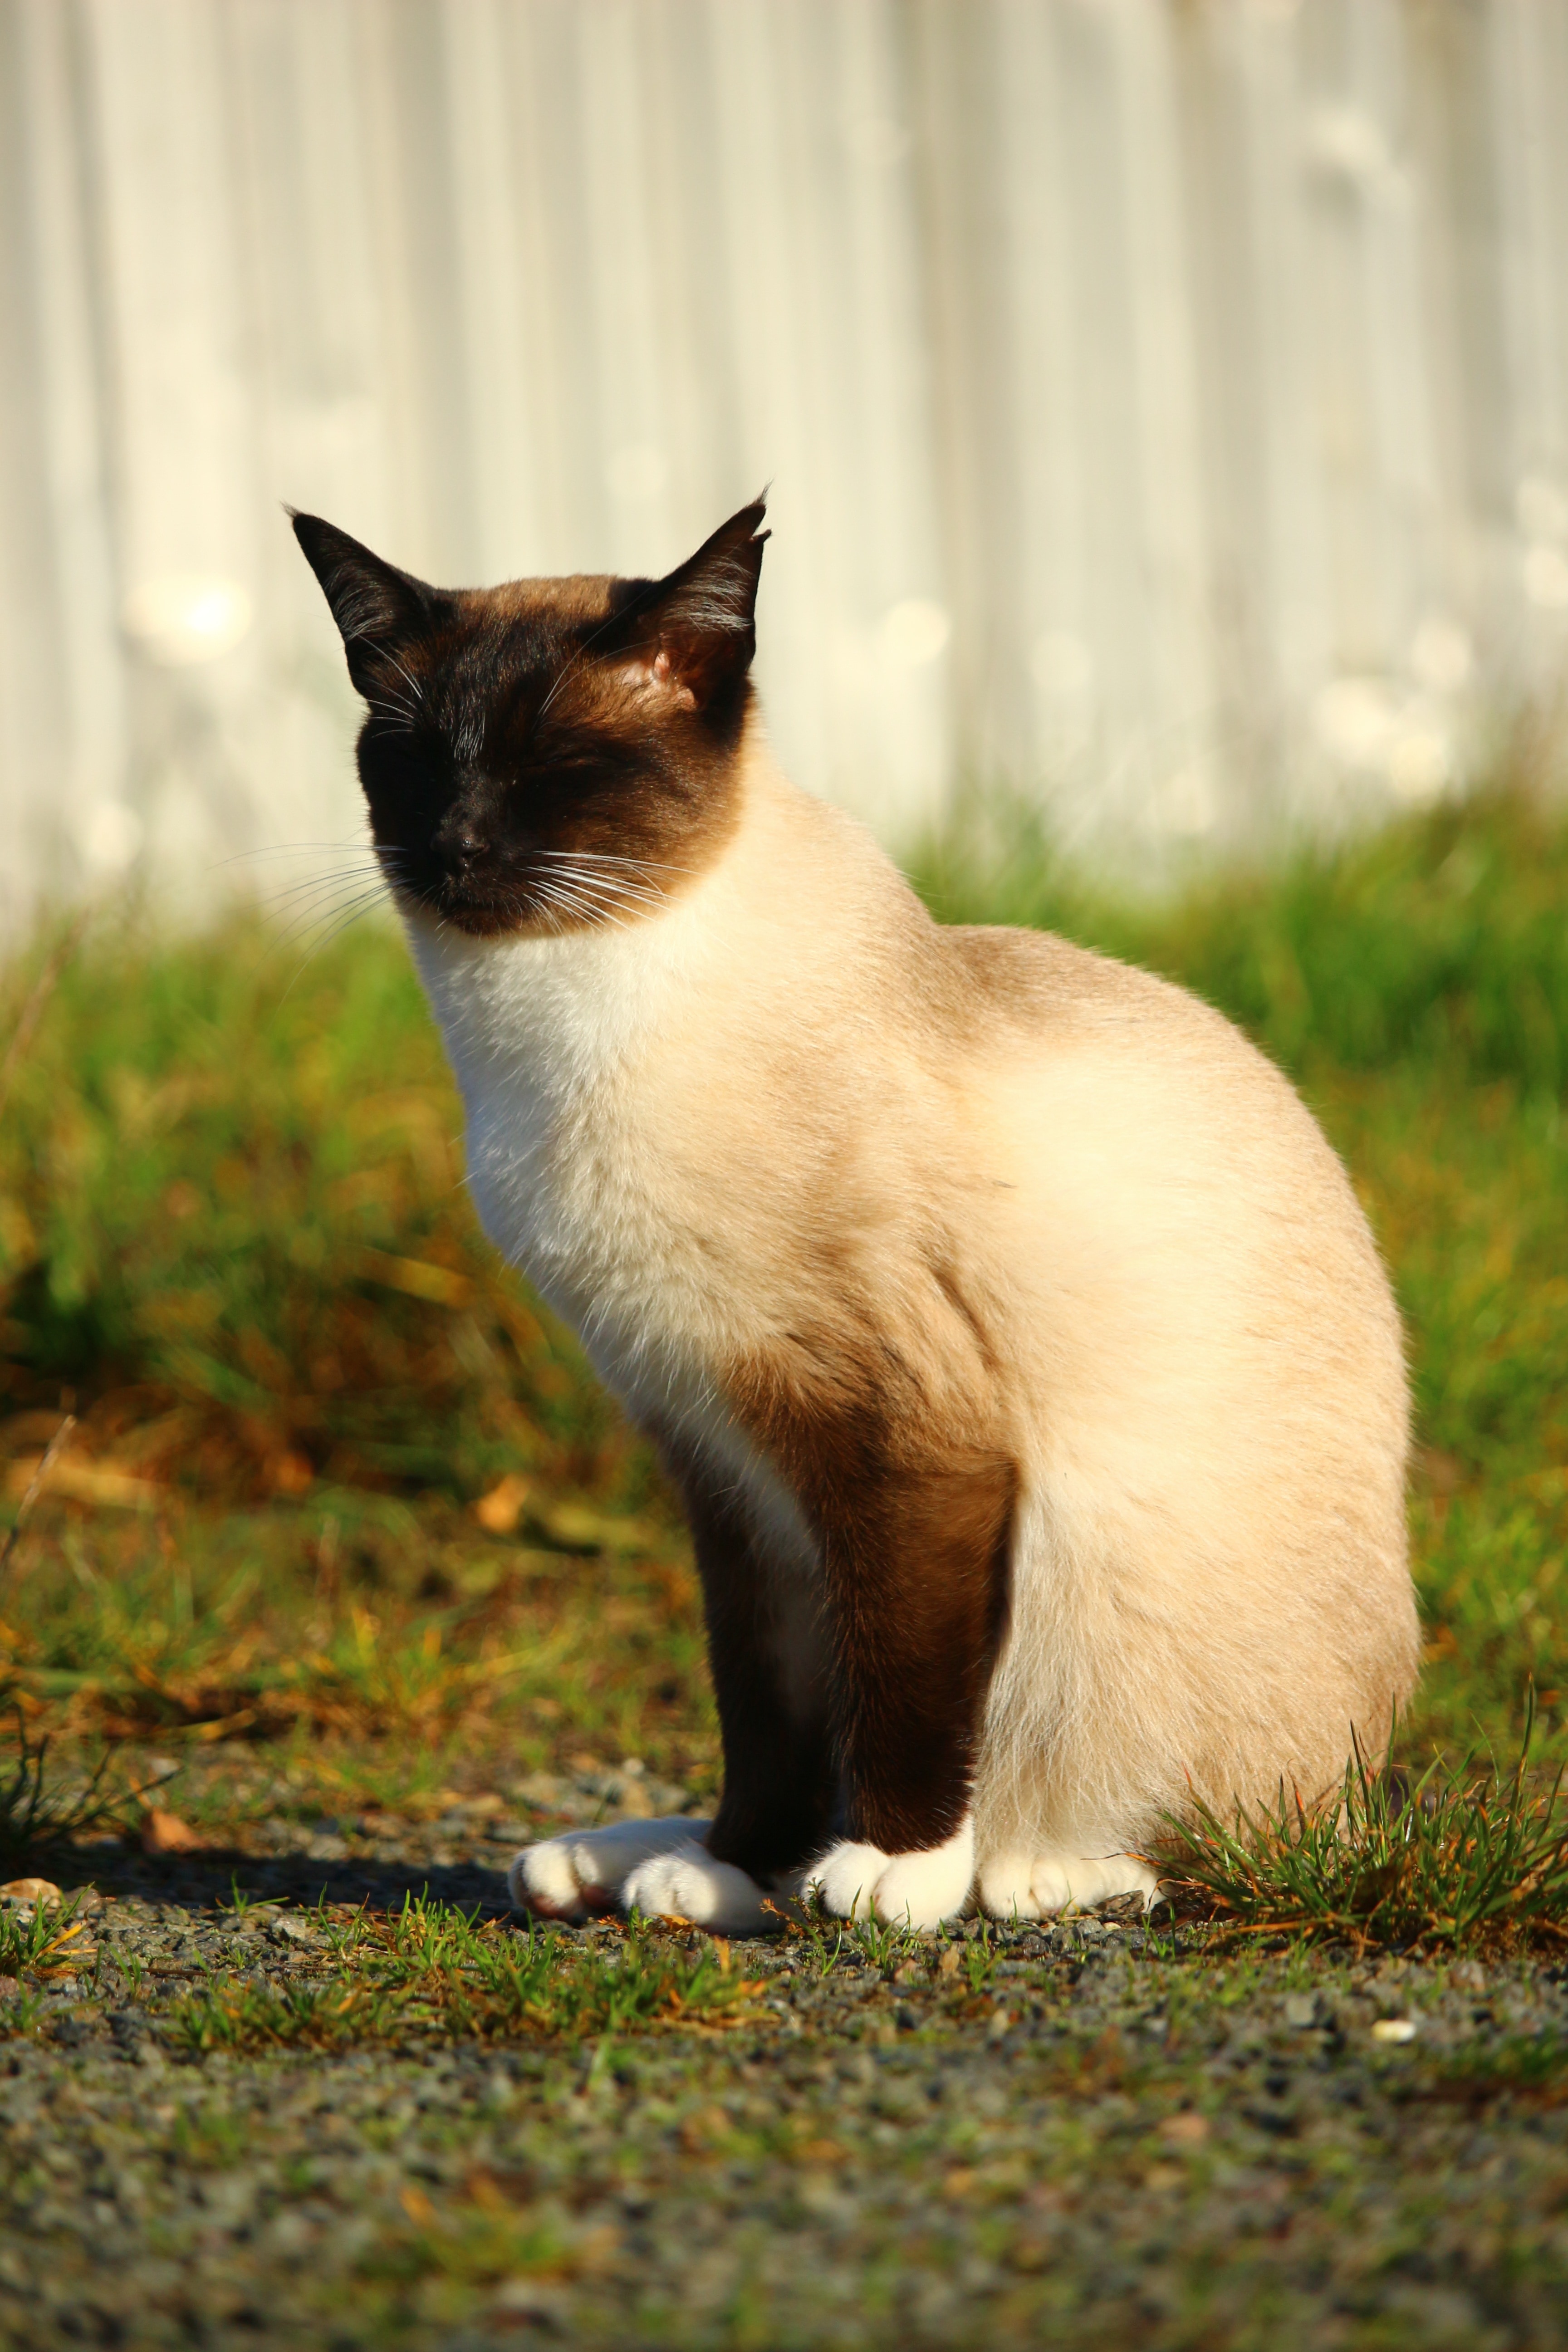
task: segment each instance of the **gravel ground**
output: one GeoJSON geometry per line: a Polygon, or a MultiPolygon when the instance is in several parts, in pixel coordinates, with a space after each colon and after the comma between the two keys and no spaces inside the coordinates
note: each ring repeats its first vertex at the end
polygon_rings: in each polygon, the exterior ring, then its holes
{"type": "MultiPolygon", "coordinates": [[[[973,2346],[1449,2347],[1465,2352],[1568,2344],[1568,1968],[1538,1959],[1493,1968],[1215,1954],[1203,1937],[1104,1918],[874,1953],[795,1939],[734,1946],[731,1961],[762,1986],[751,2021],[727,2032],[663,2030],[579,2045],[535,2042],[187,2059],[170,2047],[166,2009],[208,1969],[282,1984],[321,1973],[325,1940],[307,1905],[395,1905],[410,1888],[500,1914],[502,1867],[521,1837],[632,1801],[660,1810],[679,1793],[613,1774],[528,1782],[422,1825],[377,1815],[319,1825],[266,1822],[221,1852],[156,1857],[107,1843],[48,1862],[62,1885],[90,1885],[79,1976],[26,2010],[27,1983],[0,1992],[0,2340],[13,2346],[485,2347],[525,2340],[705,2347],[973,2346]],[[237,1916],[233,1880],[257,1900],[237,1916]]],[[[618,1928],[580,1931],[613,1948],[618,1928]]]]}

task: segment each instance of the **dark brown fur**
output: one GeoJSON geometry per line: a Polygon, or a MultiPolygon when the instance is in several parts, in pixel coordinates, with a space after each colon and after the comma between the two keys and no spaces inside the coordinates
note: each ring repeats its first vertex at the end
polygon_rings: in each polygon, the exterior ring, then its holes
{"type": "MultiPolygon", "coordinates": [[[[797,1347],[733,1367],[726,1388],[737,1417],[795,1495],[822,1547],[825,1624],[834,1735],[848,1834],[893,1853],[932,1848],[954,1832],[968,1808],[984,1701],[1007,1620],[1009,1538],[1019,1484],[1016,1466],[1005,1453],[967,1442],[912,1412],[900,1415],[896,1402],[910,1385],[894,1362],[866,1368],[874,1377],[846,1384],[841,1354],[831,1383],[812,1375],[813,1350],[797,1347]]],[[[742,1853],[720,1854],[753,1868],[742,1853]]]]}
{"type": "Polygon", "coordinates": [[[357,751],[374,838],[395,887],[414,903],[477,935],[612,921],[679,890],[719,852],[737,820],[735,756],[749,704],[763,508],[759,501],[734,515],[691,559],[660,582],[592,577],[511,583],[491,591],[438,591],[396,569],[322,519],[299,513],[293,527],[344,635],[351,677],[370,706],[357,751]],[[562,860],[583,858],[598,881],[566,892],[562,860]]]}
{"type": "Polygon", "coordinates": [[[733,1862],[763,1883],[805,1863],[824,1848],[836,1825],[838,1799],[837,1753],[826,1674],[816,1676],[810,1692],[792,1691],[784,1653],[791,1633],[773,1565],[759,1548],[742,1503],[733,1487],[715,1486],[696,1462],[668,1447],[665,1455],[685,1499],[703,1592],[710,1667],[721,1721],[724,1759],[723,1793],[708,1844],[718,1859],[733,1862]]]}

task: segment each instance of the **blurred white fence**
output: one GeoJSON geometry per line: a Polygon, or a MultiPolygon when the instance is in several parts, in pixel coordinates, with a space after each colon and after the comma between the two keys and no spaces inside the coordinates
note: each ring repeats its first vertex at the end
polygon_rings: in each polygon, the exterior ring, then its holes
{"type": "Polygon", "coordinates": [[[448,583],[576,569],[662,570],[765,479],[773,485],[760,669],[775,738],[797,775],[907,839],[968,774],[1004,778],[1050,803],[1062,832],[1142,861],[1171,844],[1255,842],[1360,803],[1430,795],[1465,767],[1484,713],[1553,689],[1568,632],[1568,10],[1560,0],[0,0],[0,921],[14,931],[39,891],[67,895],[136,867],[210,896],[215,861],[261,844],[334,840],[357,829],[350,697],[328,621],[279,506],[317,508],[405,565],[448,583]]]}

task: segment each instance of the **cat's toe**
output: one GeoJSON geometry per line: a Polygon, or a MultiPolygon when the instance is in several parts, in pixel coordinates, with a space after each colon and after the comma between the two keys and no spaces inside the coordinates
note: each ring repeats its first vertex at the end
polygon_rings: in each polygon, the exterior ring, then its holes
{"type": "Polygon", "coordinates": [[[823,1908],[832,1916],[858,1919],[874,1918],[927,1932],[960,1915],[968,1899],[973,1877],[973,1832],[967,1818],[951,1838],[934,1848],[890,1855],[874,1845],[847,1841],[834,1847],[807,1874],[806,1888],[819,1890],[823,1908]]]}
{"type": "Polygon", "coordinates": [[[778,1923],[764,1907],[764,1891],[739,1867],[718,1860],[694,1841],[668,1853],[650,1857],[631,1873],[618,1890],[621,1908],[651,1916],[677,1917],[724,1934],[758,1934],[778,1923]]]}
{"type": "Polygon", "coordinates": [[[615,1908],[627,1876],[650,1858],[701,1839],[709,1822],[679,1818],[627,1822],[559,1836],[530,1845],[516,1856],[508,1873],[509,1893],[514,1906],[542,1917],[572,1922],[615,1908]]]}
{"type": "Polygon", "coordinates": [[[955,1854],[949,1846],[896,1856],[877,1883],[873,1897],[876,1917],[889,1924],[905,1926],[918,1932],[929,1932],[958,1917],[966,1906],[973,1883],[973,1841],[966,1854],[955,1854]]]}
{"type": "Polygon", "coordinates": [[[595,1885],[578,1867],[579,1859],[574,1853],[574,1841],[564,1837],[541,1842],[520,1852],[508,1871],[508,1890],[514,1907],[547,1918],[574,1922],[589,1916],[593,1910],[609,1908],[612,1899],[608,1887],[595,1885]]]}
{"type": "Polygon", "coordinates": [[[831,1916],[847,1919],[871,1917],[875,1887],[889,1865],[889,1858],[879,1847],[846,1840],[834,1846],[807,1874],[804,1890],[819,1894],[823,1909],[831,1916]]]}
{"type": "Polygon", "coordinates": [[[1034,1857],[1026,1851],[1016,1851],[993,1856],[981,1865],[978,1880],[979,1906],[986,1915],[1001,1921],[1037,1919],[1041,1915],[1041,1906],[1032,1888],[1034,1857]]]}
{"type": "Polygon", "coordinates": [[[1054,1852],[1035,1856],[1031,1873],[1031,1890],[1041,1914],[1087,1908],[1111,1896],[1131,1893],[1142,1895],[1146,1909],[1159,1892],[1158,1874],[1142,1857],[1125,1853],[1095,1857],[1087,1857],[1054,1852]]]}

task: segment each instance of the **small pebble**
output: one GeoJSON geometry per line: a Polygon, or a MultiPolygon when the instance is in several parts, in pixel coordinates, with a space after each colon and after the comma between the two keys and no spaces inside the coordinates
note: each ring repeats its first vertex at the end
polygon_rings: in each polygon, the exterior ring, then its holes
{"type": "Polygon", "coordinates": [[[59,1885],[40,1877],[24,1875],[0,1885],[0,1902],[9,1906],[35,1906],[39,1903],[58,1904],[63,1900],[59,1885]]]}
{"type": "Polygon", "coordinates": [[[317,1932],[313,1927],[301,1919],[286,1915],[274,1918],[269,1932],[274,1940],[293,1945],[310,1945],[317,1941],[317,1932]]]}

